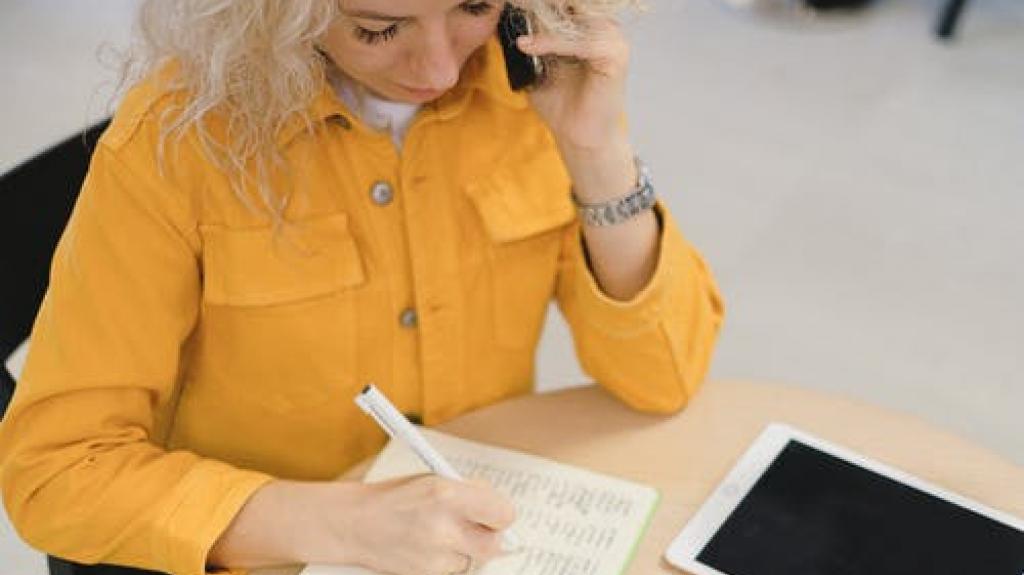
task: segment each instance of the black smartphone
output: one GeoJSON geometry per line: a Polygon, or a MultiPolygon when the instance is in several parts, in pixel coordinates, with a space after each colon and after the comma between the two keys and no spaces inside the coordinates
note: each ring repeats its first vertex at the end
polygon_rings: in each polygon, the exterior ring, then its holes
{"type": "Polygon", "coordinates": [[[544,64],[541,58],[526,54],[519,49],[515,42],[518,37],[532,33],[532,28],[528,15],[523,10],[507,2],[500,17],[497,31],[503,51],[510,87],[516,91],[525,89],[539,84],[543,81],[544,73],[544,64]]]}

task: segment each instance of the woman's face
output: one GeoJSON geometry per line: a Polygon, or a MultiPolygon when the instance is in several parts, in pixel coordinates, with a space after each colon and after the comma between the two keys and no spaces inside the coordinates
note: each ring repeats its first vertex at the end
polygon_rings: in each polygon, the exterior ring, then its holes
{"type": "Polygon", "coordinates": [[[329,29],[322,47],[341,70],[379,97],[394,101],[413,103],[423,103],[437,98],[457,83],[462,66],[473,52],[494,34],[505,0],[340,0],[341,14],[329,29]]]}

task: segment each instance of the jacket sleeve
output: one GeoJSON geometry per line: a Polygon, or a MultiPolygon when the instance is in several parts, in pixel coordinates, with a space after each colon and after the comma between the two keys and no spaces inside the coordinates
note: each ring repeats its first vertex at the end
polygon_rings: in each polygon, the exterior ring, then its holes
{"type": "Polygon", "coordinates": [[[42,551],[83,563],[111,563],[186,575],[204,573],[207,552],[251,494],[271,477],[182,451],[168,452],[159,447],[161,422],[172,413],[182,350],[197,320],[200,299],[199,242],[189,204],[159,174],[147,145],[112,147],[106,136],[97,147],[81,194],[53,259],[50,285],[34,326],[26,367],[9,410],[0,427],[0,489],[12,523],[25,541],[42,551]]]}
{"type": "Polygon", "coordinates": [[[659,253],[655,271],[647,286],[630,301],[616,301],[602,292],[588,265],[579,222],[569,227],[564,238],[557,287],[558,304],[569,325],[582,368],[601,385],[628,405],[638,410],[665,413],[680,410],[695,392],[706,374],[723,317],[723,306],[720,294],[704,261],[683,237],[667,209],[659,203],[654,207],[660,223],[659,253]]]}

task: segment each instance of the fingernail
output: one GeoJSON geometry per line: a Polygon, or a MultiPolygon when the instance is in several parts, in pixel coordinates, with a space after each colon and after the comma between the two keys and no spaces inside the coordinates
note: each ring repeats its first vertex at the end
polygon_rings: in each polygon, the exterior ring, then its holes
{"type": "Polygon", "coordinates": [[[533,45],[533,38],[529,36],[525,35],[517,38],[517,43],[520,48],[527,48],[533,45]]]}

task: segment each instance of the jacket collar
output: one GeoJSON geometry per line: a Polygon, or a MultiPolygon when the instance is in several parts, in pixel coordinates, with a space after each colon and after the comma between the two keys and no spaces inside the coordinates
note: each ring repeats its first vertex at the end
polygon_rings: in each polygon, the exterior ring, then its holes
{"type": "Polygon", "coordinates": [[[442,119],[449,119],[463,110],[474,94],[478,92],[498,104],[515,110],[524,109],[529,105],[525,93],[512,91],[509,85],[502,48],[496,36],[492,37],[470,57],[463,68],[460,81],[453,89],[433,103],[442,119]]]}
{"type": "MultiPolygon", "coordinates": [[[[459,82],[453,88],[436,100],[426,105],[427,109],[433,109],[440,119],[447,120],[455,117],[466,108],[477,92],[504,107],[519,111],[529,106],[525,93],[512,91],[508,83],[502,50],[496,36],[492,37],[471,56],[462,69],[459,82]]],[[[309,108],[309,117],[314,126],[334,121],[349,128],[356,120],[354,114],[336,95],[329,82],[325,81],[309,108]]],[[[283,125],[278,134],[278,144],[283,148],[308,127],[301,118],[295,117],[283,125]]]]}

